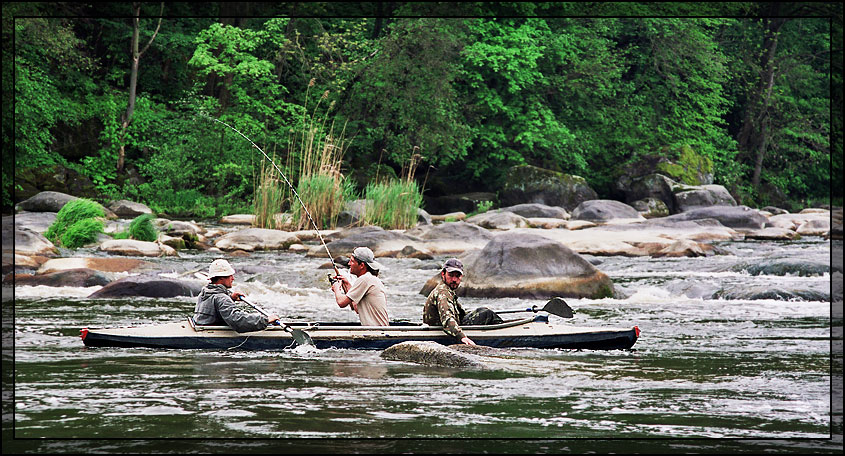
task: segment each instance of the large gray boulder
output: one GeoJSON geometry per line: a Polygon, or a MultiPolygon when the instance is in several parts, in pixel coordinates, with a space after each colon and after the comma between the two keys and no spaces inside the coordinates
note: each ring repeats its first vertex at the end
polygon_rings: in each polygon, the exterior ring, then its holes
{"type": "Polygon", "coordinates": [[[38,270],[36,274],[46,274],[51,272],[75,269],[89,269],[104,272],[137,272],[143,270],[152,270],[157,267],[154,263],[147,261],[133,258],[111,257],[85,257],[83,258],[59,258],[51,259],[43,263],[38,270]]]}
{"type": "Polygon", "coordinates": [[[57,254],[58,251],[54,244],[40,233],[24,227],[19,227],[14,224],[4,216],[2,226],[2,248],[3,252],[13,252],[20,255],[32,256],[33,255],[42,255],[51,256],[57,254]]]}
{"type": "Polygon", "coordinates": [[[622,219],[645,220],[636,209],[626,204],[612,200],[591,200],[582,202],[572,211],[571,218],[577,220],[583,220],[595,222],[605,222],[616,219],[622,219]]]}
{"type": "Polygon", "coordinates": [[[723,225],[727,227],[737,229],[760,230],[766,225],[769,218],[758,210],[750,208],[746,206],[712,206],[708,207],[701,207],[666,217],[662,220],[690,220],[713,219],[717,220],[723,225]]]}
{"type": "Polygon", "coordinates": [[[618,188],[625,196],[625,202],[632,205],[636,201],[652,198],[663,202],[671,214],[677,212],[676,204],[673,189],[678,184],[670,178],[661,174],[656,173],[652,173],[632,179],[626,178],[617,183],[618,188]]]}
{"type": "Polygon", "coordinates": [[[57,212],[28,212],[24,211],[15,214],[14,216],[9,216],[3,217],[3,224],[12,223],[12,219],[14,219],[14,225],[18,228],[27,228],[39,233],[44,234],[55,221],[57,216],[57,212]]]}
{"type": "Polygon", "coordinates": [[[57,212],[68,202],[78,197],[56,191],[42,191],[23,201],[15,205],[17,210],[33,212],[57,212]]]}
{"type": "Polygon", "coordinates": [[[92,269],[82,268],[49,272],[45,274],[16,274],[14,278],[16,287],[24,285],[31,286],[70,287],[83,287],[102,286],[106,285],[112,281],[104,273],[92,269]]]}
{"type": "Polygon", "coordinates": [[[597,199],[598,195],[587,183],[582,177],[562,173],[527,165],[517,165],[506,171],[503,186],[499,192],[502,207],[526,203],[537,203],[552,206],[560,206],[570,211],[583,201],[597,199]]]}
{"type": "MultiPolygon", "coordinates": [[[[327,247],[333,255],[350,255],[356,247],[368,247],[373,251],[376,257],[395,257],[407,246],[420,248],[423,244],[420,240],[408,235],[374,226],[367,226],[344,230],[330,236],[336,240],[327,240],[327,247]]],[[[320,257],[325,256],[326,250],[321,244],[308,249],[307,257],[320,257]]]]}
{"type": "MultiPolygon", "coordinates": [[[[469,252],[462,257],[464,265],[464,279],[457,291],[458,296],[493,297],[548,298],[556,296],[598,299],[613,296],[613,285],[609,277],[597,269],[588,261],[561,243],[539,235],[515,232],[499,234],[482,249],[469,252]]],[[[440,279],[439,272],[422,288],[421,293],[427,295],[440,279]]]]}
{"type": "Polygon", "coordinates": [[[525,203],[501,208],[500,210],[514,213],[526,218],[554,218],[566,220],[570,218],[570,214],[563,208],[558,206],[549,206],[544,204],[534,203],[525,203]]]}
{"type": "Polygon", "coordinates": [[[165,256],[178,256],[176,250],[169,246],[158,242],[152,242],[128,239],[115,239],[105,241],[99,245],[98,249],[110,254],[130,256],[158,257],[165,256]]]}
{"type": "Polygon", "coordinates": [[[215,241],[215,247],[225,251],[243,250],[250,252],[257,250],[285,250],[292,245],[300,242],[299,238],[292,233],[278,230],[261,228],[248,228],[224,235],[215,241]]]}
{"type": "Polygon", "coordinates": [[[678,185],[673,188],[676,208],[679,212],[684,212],[703,207],[716,206],[737,206],[736,201],[724,186],[718,185],[686,186],[678,185]]]}
{"type": "Polygon", "coordinates": [[[469,250],[483,247],[494,235],[488,230],[477,225],[461,221],[459,222],[448,222],[437,225],[426,225],[407,230],[405,234],[421,240],[423,249],[435,255],[457,255],[469,250]]]}
{"type": "Polygon", "coordinates": [[[123,218],[133,218],[145,214],[152,214],[152,210],[144,204],[127,200],[119,200],[111,202],[108,206],[108,209],[112,211],[116,215],[123,218]]]}
{"type": "Polygon", "coordinates": [[[147,275],[126,277],[112,282],[87,297],[92,298],[108,298],[131,297],[139,296],[144,297],[165,298],[181,296],[196,297],[207,282],[198,280],[180,280],[147,275]]]}
{"type": "Polygon", "coordinates": [[[526,218],[512,212],[495,210],[483,213],[470,217],[465,222],[472,223],[487,229],[507,230],[510,229],[527,227],[529,224],[526,218]]]}

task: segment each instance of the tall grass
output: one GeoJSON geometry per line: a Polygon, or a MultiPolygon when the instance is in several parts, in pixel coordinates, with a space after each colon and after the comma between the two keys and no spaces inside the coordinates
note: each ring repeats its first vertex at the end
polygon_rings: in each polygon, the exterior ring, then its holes
{"type": "MultiPolygon", "coordinates": [[[[101,219],[105,217],[105,211],[99,203],[85,198],[78,198],[67,203],[59,210],[55,220],[45,232],[45,236],[54,243],[64,243],[64,236],[68,230],[82,220],[91,219],[101,219]]],[[[103,231],[103,223],[82,223],[75,228],[73,234],[67,238],[73,244],[64,246],[74,248],[96,240],[97,234],[103,231]]]]}
{"type": "Polygon", "coordinates": [[[365,189],[365,197],[367,201],[366,208],[362,224],[377,225],[387,229],[407,229],[416,225],[418,217],[418,211],[423,202],[422,191],[414,180],[415,171],[420,158],[418,154],[413,154],[407,167],[403,166],[401,178],[387,181],[376,180],[368,184],[365,189]]]}
{"type": "MultiPolygon", "coordinates": [[[[303,208],[303,204],[319,229],[335,227],[338,216],[347,202],[354,197],[351,183],[347,182],[341,171],[342,160],[347,144],[345,137],[345,124],[339,135],[335,133],[335,122],[328,123],[328,113],[333,106],[329,106],[322,116],[317,111],[322,101],[329,96],[326,91],[310,114],[306,108],[300,131],[294,133],[289,142],[285,167],[288,179],[296,186],[297,198],[272,165],[262,167],[260,181],[256,187],[254,209],[256,216],[256,226],[273,227],[274,214],[289,205],[292,215],[293,229],[307,229],[312,227],[311,221],[303,208]]],[[[308,89],[313,86],[313,80],[308,89]]]]}

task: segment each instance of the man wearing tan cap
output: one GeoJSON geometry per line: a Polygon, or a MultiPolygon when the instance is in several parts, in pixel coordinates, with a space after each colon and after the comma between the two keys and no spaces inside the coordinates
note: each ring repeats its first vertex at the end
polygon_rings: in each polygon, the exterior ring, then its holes
{"type": "Polygon", "coordinates": [[[385,286],[377,276],[382,267],[375,259],[372,250],[366,247],[357,247],[349,259],[350,273],[356,276],[354,283],[344,276],[337,276],[331,287],[335,295],[336,302],[341,309],[350,306],[358,315],[362,326],[389,326],[389,319],[386,304],[385,286]],[[344,294],[343,290],[348,290],[344,294]]]}

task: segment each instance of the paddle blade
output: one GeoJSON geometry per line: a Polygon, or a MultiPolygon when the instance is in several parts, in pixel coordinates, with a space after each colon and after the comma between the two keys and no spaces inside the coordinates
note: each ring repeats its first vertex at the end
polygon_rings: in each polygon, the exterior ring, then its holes
{"type": "Polygon", "coordinates": [[[555,315],[559,316],[563,318],[573,318],[574,313],[570,306],[560,297],[556,297],[549,300],[541,310],[549,313],[555,315]]]}
{"type": "Polygon", "coordinates": [[[285,331],[289,332],[295,341],[297,346],[308,345],[314,346],[313,340],[311,338],[308,334],[301,330],[292,328],[290,326],[284,325],[285,331]]]}

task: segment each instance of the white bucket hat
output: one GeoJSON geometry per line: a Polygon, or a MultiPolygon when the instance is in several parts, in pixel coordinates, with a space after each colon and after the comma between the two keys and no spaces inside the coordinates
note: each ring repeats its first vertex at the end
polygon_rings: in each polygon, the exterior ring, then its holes
{"type": "Polygon", "coordinates": [[[228,261],[224,259],[217,259],[212,262],[209,268],[209,278],[220,277],[227,277],[235,274],[235,271],[228,261]]]}

